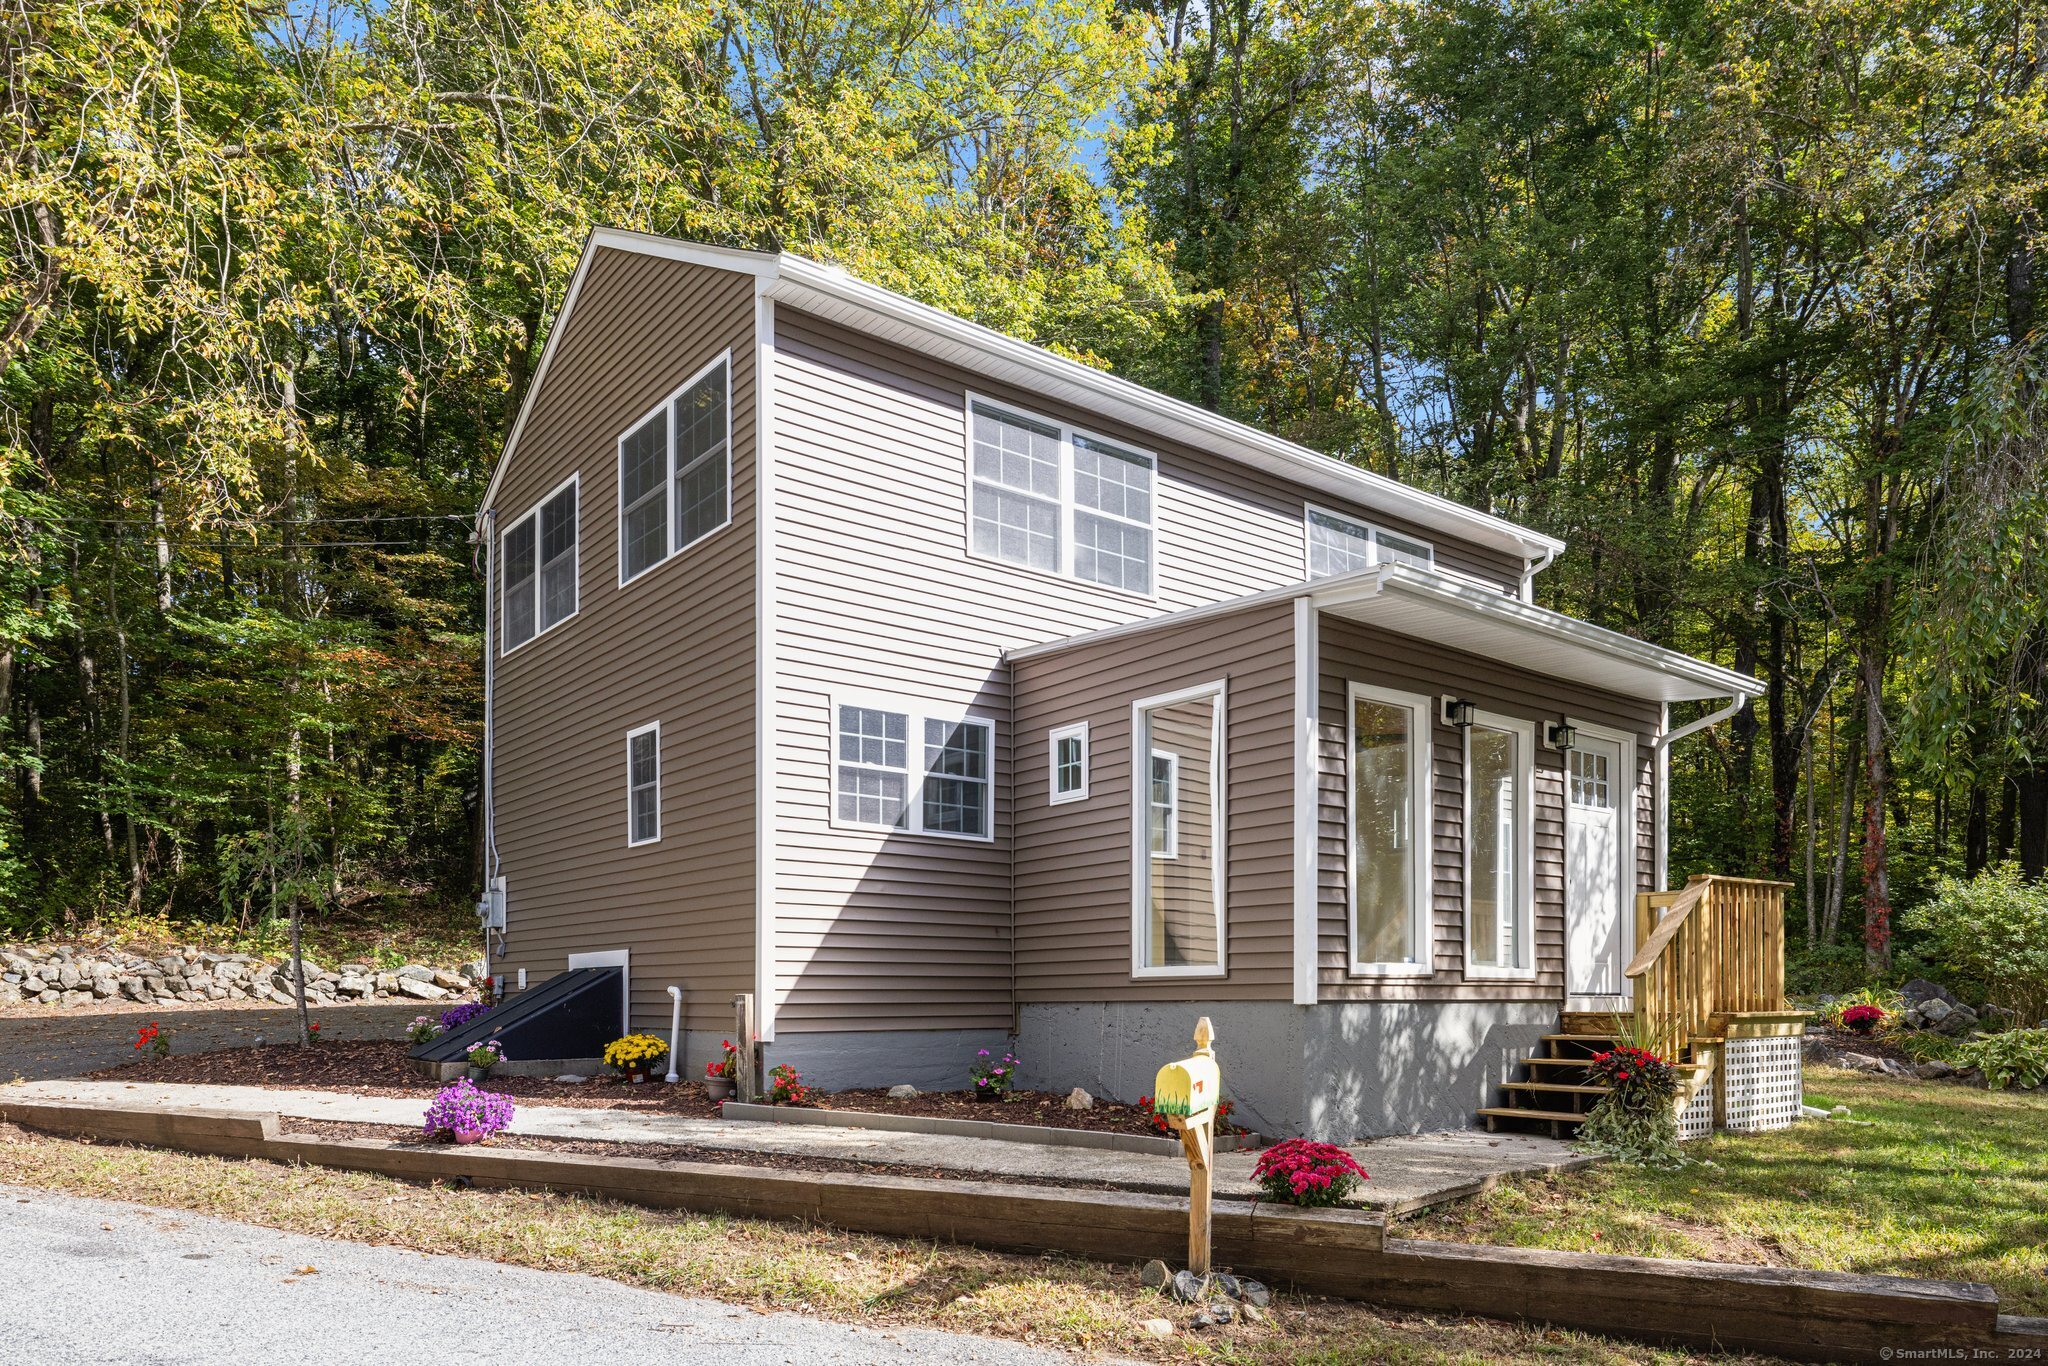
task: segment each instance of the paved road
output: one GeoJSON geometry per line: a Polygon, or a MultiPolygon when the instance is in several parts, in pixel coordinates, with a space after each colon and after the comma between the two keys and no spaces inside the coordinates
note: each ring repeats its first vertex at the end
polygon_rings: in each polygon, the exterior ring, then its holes
{"type": "MultiPolygon", "coordinates": [[[[169,1035],[174,1053],[191,1053],[254,1043],[260,1033],[274,1040],[291,1037],[296,1027],[296,1011],[286,1007],[249,1005],[210,1007],[142,1007],[129,1003],[122,1006],[0,1011],[0,1082],[68,1077],[134,1060],[136,1031],[141,1024],[157,1020],[169,1035]]],[[[408,1021],[428,1008],[415,1000],[370,1005],[318,1008],[313,1012],[326,1036],[341,1039],[397,1039],[408,1021]]]]}
{"type": "Polygon", "coordinates": [[[32,1296],[9,1313],[0,1356],[47,1366],[118,1362],[150,1366],[247,1360],[279,1365],[367,1360],[475,1359],[503,1366],[536,1361],[558,1366],[714,1362],[721,1366],[818,1366],[939,1361],[994,1366],[1071,1366],[1075,1358],[1014,1343],[918,1328],[866,1329],[632,1288],[601,1279],[308,1237],[193,1214],[0,1186],[0,1282],[32,1296]]]}

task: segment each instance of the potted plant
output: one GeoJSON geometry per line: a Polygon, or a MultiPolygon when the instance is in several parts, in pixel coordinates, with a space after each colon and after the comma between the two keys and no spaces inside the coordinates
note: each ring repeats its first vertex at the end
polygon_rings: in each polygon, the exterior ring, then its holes
{"type": "Polygon", "coordinates": [[[1648,1035],[1642,1041],[1619,1041],[1614,1048],[1594,1055],[1584,1068],[1589,1081],[1611,1088],[1590,1111],[1577,1136],[1582,1146],[1626,1164],[1670,1168],[1685,1162],[1678,1148],[1677,1116],[1674,1107],[1679,1085],[1677,1073],[1668,1060],[1645,1045],[1648,1035]]]}
{"type": "Polygon", "coordinates": [[[468,1079],[474,1082],[486,1080],[491,1071],[503,1058],[502,1050],[494,1039],[468,1044],[466,1052],[468,1079]]]}
{"type": "Polygon", "coordinates": [[[514,1106],[510,1097],[500,1093],[479,1090],[465,1077],[438,1092],[426,1112],[423,1129],[428,1138],[442,1138],[463,1144],[481,1143],[492,1134],[508,1128],[513,1118],[514,1106]]]}
{"type": "Polygon", "coordinates": [[[1840,1019],[1843,1026],[1852,1031],[1864,1035],[1870,1034],[1886,1019],[1886,1013],[1882,1007],[1874,1004],[1858,1004],[1841,1011],[1840,1019]]]}
{"type": "Polygon", "coordinates": [[[1335,1145],[1294,1137],[1275,1145],[1259,1156],[1252,1175],[1270,1200],[1305,1207],[1335,1206],[1341,1203],[1367,1175],[1346,1150],[1335,1145]]]}
{"type": "Polygon", "coordinates": [[[654,1070],[667,1055],[668,1045],[658,1037],[647,1034],[629,1034],[615,1041],[606,1047],[603,1057],[605,1063],[622,1073],[630,1083],[645,1083],[650,1071],[654,1070]]]}
{"type": "Polygon", "coordinates": [[[722,1059],[706,1064],[705,1083],[708,1099],[714,1103],[722,1103],[733,1098],[736,1093],[737,1079],[737,1049],[729,1039],[722,1042],[723,1052],[722,1059]]]}
{"type": "Polygon", "coordinates": [[[414,1018],[407,1028],[406,1037],[410,1044],[419,1045],[429,1042],[443,1032],[442,1026],[431,1017],[426,1015],[419,1015],[414,1018]]]}
{"type": "Polygon", "coordinates": [[[970,1071],[973,1082],[974,1099],[978,1102],[997,1102],[1007,1098],[1013,1089],[1015,1072],[1020,1060],[1007,1051],[998,1059],[992,1058],[991,1050],[981,1049],[970,1071]]]}

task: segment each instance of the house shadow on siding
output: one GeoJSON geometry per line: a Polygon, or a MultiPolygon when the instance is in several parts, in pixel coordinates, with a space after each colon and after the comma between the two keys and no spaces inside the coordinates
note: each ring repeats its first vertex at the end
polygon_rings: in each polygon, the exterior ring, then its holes
{"type": "Polygon", "coordinates": [[[1544,1034],[1556,1027],[1557,1003],[1537,1000],[1351,1003],[1308,1007],[1312,1019],[1303,1060],[1307,1131],[1334,1139],[1471,1127],[1476,1109],[1494,1102],[1499,1087],[1544,1034]]]}

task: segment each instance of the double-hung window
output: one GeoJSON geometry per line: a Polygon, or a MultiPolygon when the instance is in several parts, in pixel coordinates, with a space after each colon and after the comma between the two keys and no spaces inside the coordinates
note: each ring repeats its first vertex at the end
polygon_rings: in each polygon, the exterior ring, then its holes
{"type": "Polygon", "coordinates": [[[1155,457],[1045,419],[1026,416],[978,399],[969,399],[969,549],[973,555],[1145,596],[1154,592],[1157,464],[1155,457]]]}
{"type": "Polygon", "coordinates": [[[1419,973],[1427,970],[1431,892],[1430,702],[1422,697],[1354,682],[1349,689],[1349,801],[1351,834],[1348,879],[1351,904],[1351,972],[1356,975],[1419,973]]]}
{"type": "Polygon", "coordinates": [[[1219,681],[1134,703],[1132,753],[1143,758],[1134,766],[1132,790],[1133,977],[1223,976],[1226,968],[1225,919],[1226,859],[1225,684],[1219,681]]]}
{"type": "Polygon", "coordinates": [[[1526,975],[1531,967],[1531,924],[1533,900],[1533,756],[1536,732],[1532,722],[1480,712],[1465,734],[1465,894],[1468,973],[1478,976],[1526,975]]]}
{"type": "Polygon", "coordinates": [[[657,842],[660,838],[660,727],[658,721],[630,731],[627,736],[628,846],[657,842]]]}
{"type": "Polygon", "coordinates": [[[578,480],[573,476],[512,524],[501,535],[503,653],[509,652],[574,615],[578,607],[578,480]]]}
{"type": "Polygon", "coordinates": [[[730,520],[730,422],[729,359],[722,357],[695,375],[618,439],[620,582],[622,586],[723,526],[730,520]]]}
{"type": "Polygon", "coordinates": [[[1056,804],[1086,800],[1088,793],[1088,723],[1084,721],[1056,727],[1049,732],[1049,803],[1056,804]]]}
{"type": "Polygon", "coordinates": [[[1430,544],[1394,533],[1365,522],[1310,505],[1306,508],[1305,521],[1308,578],[1314,579],[1347,573],[1384,563],[1398,563],[1424,569],[1434,568],[1434,550],[1430,544]]]}
{"type": "Polygon", "coordinates": [[[987,719],[943,713],[902,703],[843,700],[834,704],[833,823],[839,826],[978,840],[993,838],[993,724],[987,719]]]}

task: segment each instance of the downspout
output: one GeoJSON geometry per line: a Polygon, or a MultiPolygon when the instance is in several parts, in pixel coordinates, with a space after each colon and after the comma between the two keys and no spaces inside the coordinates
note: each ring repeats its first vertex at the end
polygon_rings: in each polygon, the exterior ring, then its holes
{"type": "Polygon", "coordinates": [[[1546,547],[1540,557],[1533,559],[1524,559],[1525,566],[1520,585],[1520,600],[1533,603],[1534,598],[1533,579],[1553,563],[1559,553],[1556,548],[1546,547]]]}
{"type": "MultiPolygon", "coordinates": [[[[485,591],[483,645],[483,724],[481,763],[481,800],[486,850],[483,901],[490,902],[503,865],[496,838],[494,784],[495,697],[495,614],[494,509],[485,509],[482,514],[475,534],[482,542],[485,591]]],[[[492,931],[487,923],[483,930],[485,978],[489,981],[492,952],[492,931]]],[[[502,955],[505,932],[497,931],[497,947],[502,955]]]]}
{"type": "Polygon", "coordinates": [[[1750,697],[1745,694],[1735,697],[1726,707],[1697,718],[1674,731],[1669,729],[1669,703],[1660,705],[1659,733],[1653,741],[1655,818],[1654,823],[1654,885],[1660,890],[1669,890],[1668,858],[1669,854],[1669,756],[1671,746],[1680,740],[1736,716],[1749,704],[1750,697]]]}

